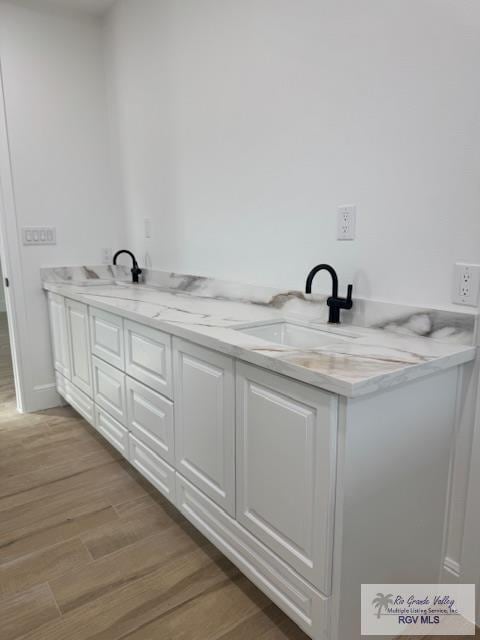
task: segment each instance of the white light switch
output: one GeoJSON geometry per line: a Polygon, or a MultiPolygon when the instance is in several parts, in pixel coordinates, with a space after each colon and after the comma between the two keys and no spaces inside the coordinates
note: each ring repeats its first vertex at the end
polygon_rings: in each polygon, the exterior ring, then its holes
{"type": "Polygon", "coordinates": [[[22,229],[23,245],[56,245],[56,228],[52,227],[25,227],[22,229]]]}

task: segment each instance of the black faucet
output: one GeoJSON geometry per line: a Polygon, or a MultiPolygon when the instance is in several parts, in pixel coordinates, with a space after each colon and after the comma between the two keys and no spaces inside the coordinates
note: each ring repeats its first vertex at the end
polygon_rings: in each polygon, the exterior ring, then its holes
{"type": "Polygon", "coordinates": [[[313,280],[315,276],[319,271],[324,270],[328,271],[332,278],[332,295],[327,300],[327,304],[329,308],[329,323],[340,324],[340,309],[351,309],[353,305],[352,298],[353,285],[349,283],[347,290],[347,298],[342,298],[338,297],[338,277],[334,268],[327,264],[320,264],[313,268],[307,277],[306,286],[306,293],[310,295],[313,280]]]}
{"type": "Polygon", "coordinates": [[[132,260],[133,266],[131,270],[132,276],[132,283],[139,283],[139,276],[142,272],[142,268],[139,268],[138,264],[134,255],[131,251],[127,250],[121,250],[114,254],[113,261],[113,265],[116,266],[118,256],[124,253],[128,254],[132,260]]]}

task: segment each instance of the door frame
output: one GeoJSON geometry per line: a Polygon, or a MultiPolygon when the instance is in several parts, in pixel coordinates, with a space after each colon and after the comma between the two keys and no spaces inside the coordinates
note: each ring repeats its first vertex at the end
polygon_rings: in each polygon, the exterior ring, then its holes
{"type": "Polygon", "coordinates": [[[30,368],[26,364],[25,360],[29,342],[25,298],[25,291],[20,250],[19,235],[9,138],[8,134],[7,117],[2,62],[0,58],[0,258],[4,282],[0,283],[5,288],[5,298],[12,358],[16,397],[18,411],[23,413],[28,405],[29,375],[30,368]],[[4,286],[7,278],[10,286],[4,286]]]}

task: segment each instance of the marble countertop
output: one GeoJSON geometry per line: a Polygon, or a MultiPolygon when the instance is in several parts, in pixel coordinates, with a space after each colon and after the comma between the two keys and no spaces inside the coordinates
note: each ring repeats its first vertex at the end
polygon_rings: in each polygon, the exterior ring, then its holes
{"type": "Polygon", "coordinates": [[[292,304],[284,304],[276,298],[267,303],[242,296],[229,298],[212,293],[188,291],[183,288],[164,288],[154,285],[135,285],[98,279],[81,282],[43,282],[45,289],[142,323],[292,378],[347,397],[355,397],[379,391],[410,380],[471,361],[475,358],[477,348],[454,341],[443,340],[351,324],[329,325],[310,314],[302,314],[302,309],[292,304]],[[268,341],[239,331],[244,324],[283,320],[308,322],[311,326],[330,333],[335,339],[330,344],[316,348],[298,349],[268,341]]]}

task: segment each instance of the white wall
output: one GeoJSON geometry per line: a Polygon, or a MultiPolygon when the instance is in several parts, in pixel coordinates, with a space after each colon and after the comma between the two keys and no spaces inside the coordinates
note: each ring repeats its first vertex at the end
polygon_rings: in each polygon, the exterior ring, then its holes
{"type": "Polygon", "coordinates": [[[5,312],[6,310],[5,292],[3,284],[3,277],[1,265],[0,266],[0,312],[5,312]]]}
{"type": "Polygon", "coordinates": [[[27,329],[20,337],[23,349],[28,358],[27,385],[28,408],[44,407],[58,402],[54,390],[46,306],[39,275],[39,267],[49,265],[100,263],[102,247],[119,247],[123,238],[123,222],[118,183],[114,179],[108,114],[101,24],[91,19],[72,19],[0,3],[0,58],[2,65],[14,190],[18,227],[52,225],[57,227],[57,245],[52,247],[21,247],[21,268],[25,288],[27,329]]]}
{"type": "MultiPolygon", "coordinates": [[[[477,75],[480,56],[480,4],[469,0],[367,0],[244,0],[120,0],[108,19],[109,49],[116,92],[131,246],[141,255],[148,251],[155,267],[285,287],[302,287],[309,268],[322,260],[336,265],[344,285],[353,278],[358,295],[393,301],[446,307],[450,306],[452,266],[458,260],[480,262],[480,88],[477,75]],[[336,206],[353,202],[358,204],[358,239],[353,243],[335,242],[336,206]],[[143,239],[143,218],[155,221],[152,240],[143,239]]],[[[327,289],[326,278],[317,288],[327,289]]]]}

